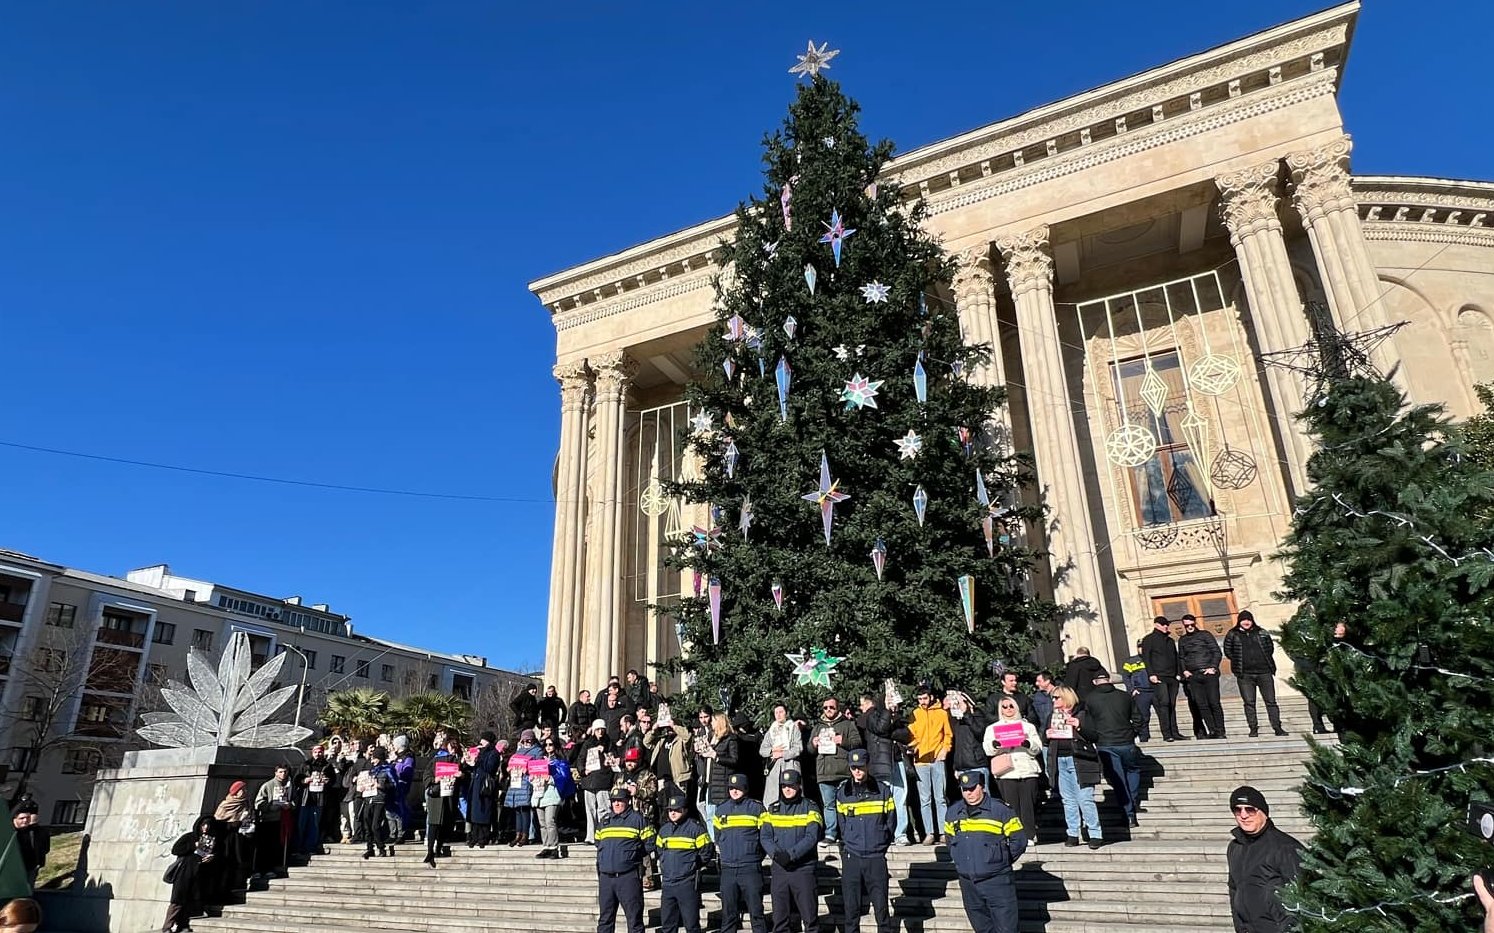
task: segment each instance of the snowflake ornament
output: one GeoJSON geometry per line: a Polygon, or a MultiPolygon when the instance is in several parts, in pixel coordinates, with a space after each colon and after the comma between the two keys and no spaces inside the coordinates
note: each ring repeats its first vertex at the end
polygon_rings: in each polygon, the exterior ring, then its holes
{"type": "Polygon", "coordinates": [[[914,459],[920,451],[923,443],[921,437],[916,431],[909,429],[908,433],[895,441],[901,459],[914,459]]]}
{"type": "Polygon", "coordinates": [[[885,380],[870,380],[856,372],[852,380],[848,381],[840,396],[841,400],[846,401],[846,411],[855,408],[878,408],[876,398],[879,388],[885,380]]]}
{"type": "Polygon", "coordinates": [[[890,287],[882,283],[874,281],[860,288],[861,293],[868,304],[887,303],[890,287]]]}

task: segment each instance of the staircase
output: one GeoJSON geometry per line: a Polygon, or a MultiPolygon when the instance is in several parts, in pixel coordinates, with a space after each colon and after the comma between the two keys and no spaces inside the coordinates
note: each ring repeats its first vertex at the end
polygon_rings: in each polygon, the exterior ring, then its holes
{"type": "MultiPolygon", "coordinates": [[[[1139,828],[1128,828],[1118,806],[1100,803],[1106,846],[1100,850],[1064,847],[1062,816],[1056,800],[1044,806],[1039,820],[1041,845],[1030,847],[1020,862],[1017,877],[1023,933],[1113,933],[1126,930],[1173,933],[1230,929],[1225,851],[1233,821],[1227,808],[1227,793],[1244,782],[1258,787],[1273,804],[1273,819],[1281,829],[1305,840],[1311,828],[1297,810],[1296,793],[1308,747],[1300,733],[1311,731],[1304,701],[1283,697],[1283,717],[1292,737],[1248,739],[1238,701],[1225,701],[1231,740],[1149,744],[1142,746],[1148,767],[1143,780],[1146,809],[1139,828]]],[[[194,929],[215,933],[301,930],[310,922],[322,933],[481,931],[507,928],[578,933],[596,929],[594,851],[586,845],[570,845],[568,860],[535,860],[536,847],[474,850],[459,846],[434,869],[422,864],[423,846],[400,847],[397,857],[363,861],[360,846],[339,846],[248,897],[246,903],[225,908],[222,917],[194,920],[194,929]]],[[[910,846],[889,850],[894,913],[906,933],[969,932],[955,873],[944,847],[910,846]]],[[[840,858],[834,849],[821,849],[820,884],[823,910],[838,921],[840,858]]],[[[707,930],[719,923],[719,903],[712,878],[705,879],[707,930]]],[[[659,893],[644,894],[648,925],[659,920],[659,893]]]]}

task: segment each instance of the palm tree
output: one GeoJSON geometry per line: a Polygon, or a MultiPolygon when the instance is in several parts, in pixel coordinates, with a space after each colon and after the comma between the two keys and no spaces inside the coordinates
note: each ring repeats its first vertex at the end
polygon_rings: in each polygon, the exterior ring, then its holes
{"type": "Polygon", "coordinates": [[[425,748],[439,732],[460,733],[471,720],[473,713],[471,705],[458,697],[436,692],[426,692],[409,695],[398,700],[388,710],[387,724],[390,729],[408,736],[414,748],[425,748]]]}
{"type": "Polygon", "coordinates": [[[326,727],[346,737],[367,740],[373,738],[383,730],[388,715],[390,700],[388,694],[369,688],[352,688],[327,694],[325,705],[320,714],[320,720],[326,727]]]}

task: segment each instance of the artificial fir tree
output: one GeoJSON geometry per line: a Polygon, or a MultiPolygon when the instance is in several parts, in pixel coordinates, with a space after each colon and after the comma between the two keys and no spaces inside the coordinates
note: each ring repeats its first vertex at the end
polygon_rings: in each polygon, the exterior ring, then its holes
{"type": "Polygon", "coordinates": [[[689,442],[704,464],[701,478],[674,487],[691,502],[710,504],[711,524],[681,544],[676,564],[697,580],[700,594],[669,608],[681,622],[686,652],[670,669],[685,672],[695,699],[762,713],[772,699],[786,698],[803,711],[825,687],[800,684],[786,655],[820,649],[843,660],[832,672],[836,692],[881,691],[887,677],[905,686],[927,681],[975,692],[990,683],[994,662],[1021,663],[1052,616],[1052,606],[1028,597],[1024,580],[1034,554],[1023,545],[1022,525],[1042,514],[1017,502],[1016,489],[1031,478],[1026,465],[988,442],[985,429],[1005,394],[969,380],[990,349],[963,345],[956,311],[944,295],[955,264],[919,225],[923,207],[905,205],[896,185],[876,185],[892,144],[870,145],[857,128],[857,108],[834,83],[817,74],[801,86],[782,130],[766,137],[764,195],[738,207],[735,241],[722,246],[727,270],[717,282],[718,320],[698,350],[698,379],[686,391],[697,417],[689,442]],[[804,497],[819,490],[822,462],[834,480],[829,526],[820,504],[804,497]],[[962,608],[961,577],[973,598],[973,632],[962,608]],[[928,497],[921,519],[914,502],[918,494],[928,497]],[[710,606],[719,592],[719,629],[710,606]]]}
{"type": "Polygon", "coordinates": [[[1494,473],[1461,453],[1459,439],[1435,406],[1404,407],[1404,398],[1390,382],[1345,363],[1335,349],[1350,348],[1351,341],[1319,333],[1324,369],[1318,400],[1302,416],[1320,446],[1307,467],[1314,489],[1299,500],[1285,552],[1289,565],[1283,596],[1301,604],[1284,629],[1284,650],[1299,662],[1294,685],[1325,710],[1340,733],[1341,745],[1315,747],[1302,791],[1303,805],[1316,827],[1298,881],[1281,895],[1306,930],[1434,931],[1474,929],[1468,877],[1494,854],[1461,828],[1469,799],[1489,799],[1494,788],[1494,768],[1475,759],[1488,757],[1494,732],[1494,587],[1494,530],[1486,520],[1494,501],[1494,473]]]}

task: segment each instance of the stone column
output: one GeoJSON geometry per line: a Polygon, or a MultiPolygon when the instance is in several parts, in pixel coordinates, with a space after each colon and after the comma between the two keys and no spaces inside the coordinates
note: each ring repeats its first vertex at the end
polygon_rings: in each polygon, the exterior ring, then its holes
{"type": "MultiPolygon", "coordinates": [[[[1286,159],[1293,182],[1294,202],[1308,233],[1329,300],[1330,309],[1340,330],[1351,332],[1373,329],[1389,323],[1387,309],[1380,299],[1381,285],[1370,260],[1351,187],[1348,168],[1351,142],[1347,135],[1315,149],[1290,153],[1286,159]]],[[[1399,358],[1388,340],[1376,351],[1374,362],[1384,375],[1399,358]]]]}
{"type": "Polygon", "coordinates": [[[1006,271],[1016,308],[1038,478],[1047,488],[1050,508],[1048,544],[1054,571],[1054,598],[1066,618],[1060,635],[1066,657],[1077,647],[1085,646],[1109,668],[1120,660],[1105,613],[1104,593],[1071,398],[1067,385],[1053,294],[1053,262],[1046,225],[1023,233],[999,237],[995,242],[1006,263],[1006,271]]]}
{"type": "MultiPolygon", "coordinates": [[[[994,280],[988,245],[963,251],[958,257],[959,266],[952,283],[962,334],[968,344],[986,344],[990,349],[990,359],[973,372],[974,383],[1006,389],[1006,374],[997,327],[994,280]]],[[[1011,420],[1008,408],[1004,405],[992,414],[987,428],[1000,448],[1009,451],[1011,444],[1011,420]]]]}
{"type": "Polygon", "coordinates": [[[624,417],[629,387],[638,367],[636,362],[619,350],[589,361],[595,374],[596,422],[596,448],[598,459],[597,514],[591,546],[597,553],[595,580],[591,580],[593,599],[589,613],[589,629],[595,641],[590,648],[599,685],[612,673],[622,674],[623,648],[622,578],[625,564],[622,511],[625,480],[624,459],[624,417]]]}
{"type": "MultiPolygon", "coordinates": [[[[1292,273],[1277,210],[1279,162],[1271,160],[1241,171],[1218,177],[1220,208],[1238,258],[1251,310],[1251,321],[1262,352],[1280,351],[1305,344],[1311,335],[1292,273]]],[[[1311,441],[1298,425],[1294,416],[1305,408],[1301,384],[1293,374],[1279,367],[1267,366],[1264,373],[1274,409],[1275,425],[1286,458],[1285,469],[1289,495],[1300,495],[1307,490],[1306,465],[1311,452],[1311,441]]]]}
{"type": "Polygon", "coordinates": [[[553,372],[561,387],[561,427],[556,480],[556,507],[545,668],[548,682],[556,686],[560,696],[572,698],[583,685],[578,684],[576,665],[578,643],[582,636],[584,517],[589,378],[584,362],[555,366],[553,372]]]}

